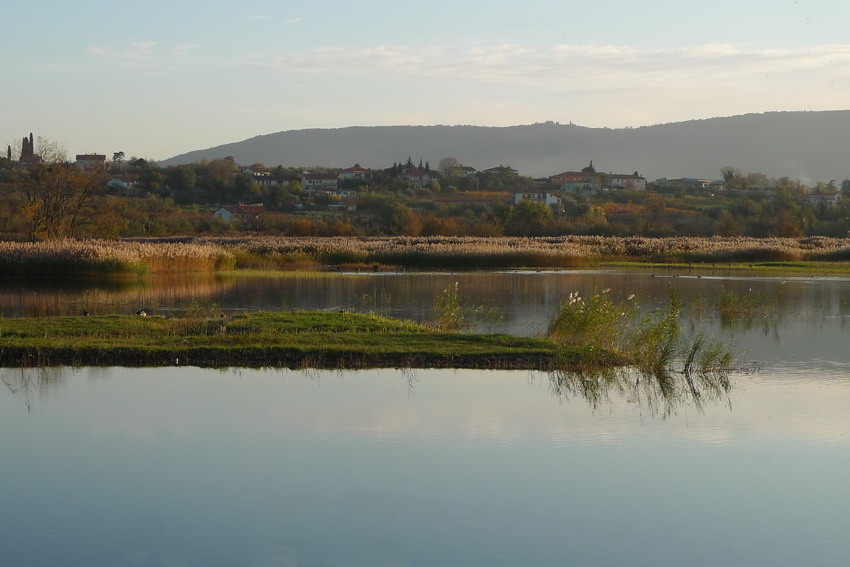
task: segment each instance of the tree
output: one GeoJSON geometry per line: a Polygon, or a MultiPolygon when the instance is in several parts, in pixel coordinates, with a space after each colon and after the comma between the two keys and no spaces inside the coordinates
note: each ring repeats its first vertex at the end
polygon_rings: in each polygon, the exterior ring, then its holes
{"type": "Polygon", "coordinates": [[[725,182],[728,184],[737,177],[740,176],[740,170],[734,167],[730,166],[726,166],[721,169],[721,173],[725,182]]]}
{"type": "Polygon", "coordinates": [[[456,158],[449,156],[441,159],[438,165],[438,168],[441,174],[447,179],[451,179],[456,175],[457,171],[460,166],[460,162],[456,158]]]}
{"type": "Polygon", "coordinates": [[[527,200],[522,200],[508,212],[505,222],[505,230],[508,235],[537,236],[546,234],[550,232],[554,221],[554,216],[551,208],[543,203],[527,200]]]}
{"type": "Polygon", "coordinates": [[[19,164],[14,170],[12,198],[27,224],[27,235],[30,240],[42,240],[75,236],[78,227],[85,217],[95,212],[87,208],[105,187],[106,171],[100,168],[81,169],[74,164],[66,161],[64,153],[56,144],[40,141],[41,161],[29,164],[19,164]]]}

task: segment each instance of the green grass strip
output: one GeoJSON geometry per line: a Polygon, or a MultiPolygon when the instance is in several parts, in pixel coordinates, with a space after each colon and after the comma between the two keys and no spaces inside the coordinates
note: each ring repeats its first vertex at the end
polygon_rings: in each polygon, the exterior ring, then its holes
{"type": "Polygon", "coordinates": [[[0,364],[8,367],[66,365],[162,366],[168,365],[318,368],[404,367],[505,368],[545,369],[581,361],[580,349],[566,349],[547,339],[518,337],[500,334],[470,334],[441,332],[423,325],[368,314],[315,312],[256,312],[225,318],[175,318],[123,316],[21,318],[0,319],[0,364]]]}

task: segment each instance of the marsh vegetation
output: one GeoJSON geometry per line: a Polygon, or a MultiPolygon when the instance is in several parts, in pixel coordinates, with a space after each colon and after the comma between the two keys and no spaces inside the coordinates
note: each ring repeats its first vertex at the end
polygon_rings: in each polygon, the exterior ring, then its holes
{"type": "Polygon", "coordinates": [[[117,274],[178,273],[240,269],[288,270],[330,268],[343,270],[428,269],[469,269],[583,267],[616,262],[652,263],[690,268],[741,265],[746,267],[763,266],[787,269],[802,265],[809,269],[842,269],[842,262],[850,257],[850,240],[824,237],[794,238],[706,238],[684,237],[659,238],[629,237],[564,236],[559,237],[306,237],[189,238],[130,240],[59,240],[37,243],[0,242],[0,266],[4,274],[117,274]]]}

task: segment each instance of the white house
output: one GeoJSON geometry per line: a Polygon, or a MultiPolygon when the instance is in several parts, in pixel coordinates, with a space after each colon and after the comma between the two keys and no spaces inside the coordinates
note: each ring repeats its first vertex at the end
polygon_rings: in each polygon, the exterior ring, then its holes
{"type": "Polygon", "coordinates": [[[553,206],[559,204],[559,198],[552,193],[532,190],[529,191],[517,192],[513,194],[513,200],[514,206],[524,200],[542,203],[548,206],[553,206]]]}
{"type": "Polygon", "coordinates": [[[110,178],[106,184],[109,189],[128,189],[136,187],[138,184],[139,175],[118,175],[110,178]]]}
{"type": "Polygon", "coordinates": [[[611,189],[627,190],[642,191],[646,191],[646,179],[636,172],[630,175],[626,174],[610,174],[607,176],[611,189]]]}
{"type": "Polygon", "coordinates": [[[805,198],[805,204],[814,207],[823,207],[828,208],[836,206],[842,198],[842,193],[836,193],[834,194],[817,194],[811,195],[805,198]]]}
{"type": "Polygon", "coordinates": [[[338,176],[334,174],[318,173],[305,173],[301,180],[302,188],[307,191],[327,191],[337,189],[338,183],[338,176]]]}
{"type": "Polygon", "coordinates": [[[406,169],[401,173],[401,177],[419,188],[428,187],[435,178],[429,171],[417,169],[406,169]]]}
{"type": "Polygon", "coordinates": [[[327,190],[326,192],[329,196],[341,198],[347,198],[352,197],[357,195],[357,191],[352,189],[335,189],[331,190],[327,190]]]}

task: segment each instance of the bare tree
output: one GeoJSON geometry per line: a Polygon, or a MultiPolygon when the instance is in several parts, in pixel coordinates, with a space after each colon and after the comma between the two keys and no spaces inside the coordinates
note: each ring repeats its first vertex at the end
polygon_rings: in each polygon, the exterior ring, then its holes
{"type": "Polygon", "coordinates": [[[83,170],[66,159],[64,149],[53,143],[39,139],[38,161],[15,163],[12,198],[27,224],[28,238],[32,240],[44,240],[57,238],[74,237],[88,207],[95,196],[104,189],[107,175],[105,168],[94,168],[83,170]]]}

